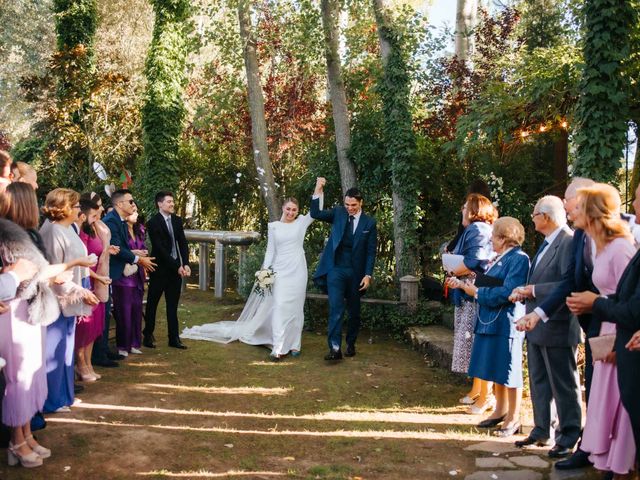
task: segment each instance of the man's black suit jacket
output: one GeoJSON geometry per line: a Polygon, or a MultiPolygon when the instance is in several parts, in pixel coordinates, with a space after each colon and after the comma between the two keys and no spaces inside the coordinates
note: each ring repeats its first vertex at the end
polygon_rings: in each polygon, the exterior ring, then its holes
{"type": "Polygon", "coordinates": [[[188,244],[184,233],[183,222],[181,217],[171,214],[171,222],[178,254],[176,260],[171,256],[172,246],[171,236],[164,218],[159,212],[147,221],[147,231],[152,245],[151,256],[155,257],[155,261],[157,265],[155,272],[152,272],[151,276],[170,273],[177,274],[178,269],[182,266],[188,265],[188,244]]]}

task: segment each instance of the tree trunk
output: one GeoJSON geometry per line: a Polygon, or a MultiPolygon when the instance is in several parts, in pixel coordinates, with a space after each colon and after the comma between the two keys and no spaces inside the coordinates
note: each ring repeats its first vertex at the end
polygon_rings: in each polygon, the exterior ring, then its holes
{"type": "MultiPolygon", "coordinates": [[[[628,187],[628,196],[631,200],[634,198],[635,192],[640,182],[640,156],[638,151],[640,146],[640,141],[637,141],[636,148],[634,156],[634,164],[632,169],[630,185],[628,187]]],[[[640,131],[640,119],[633,119],[636,126],[635,133],[637,138],[640,131]]],[[[636,213],[633,207],[632,203],[629,203],[627,211],[631,213],[636,213]]]]}
{"type": "Polygon", "coordinates": [[[390,163],[392,180],[392,197],[394,212],[394,250],[396,262],[396,274],[398,278],[410,274],[415,274],[417,263],[417,225],[415,215],[419,186],[416,181],[415,162],[416,145],[409,105],[409,79],[398,41],[399,35],[393,28],[392,21],[388,17],[384,0],[373,0],[383,67],[383,75],[382,98],[385,122],[385,143],[386,155],[390,163]]]}
{"type": "Polygon", "coordinates": [[[350,127],[346,93],[341,73],[340,60],[338,50],[338,22],[339,0],[321,0],[321,8],[325,45],[325,54],[327,66],[327,73],[336,141],[337,157],[340,173],[343,195],[349,188],[357,186],[357,179],[355,166],[348,156],[350,145],[350,127]]]}
{"type": "Polygon", "coordinates": [[[145,73],[147,80],[144,105],[142,109],[142,138],[144,150],[140,172],[140,186],[143,193],[141,201],[144,211],[148,214],[155,212],[157,207],[153,200],[156,192],[167,189],[177,195],[180,177],[180,161],[178,153],[186,112],[183,98],[184,88],[187,83],[186,64],[189,51],[189,41],[191,6],[189,0],[163,0],[153,2],[155,17],[153,35],[146,61],[145,73]]]}
{"type": "Polygon", "coordinates": [[[267,131],[263,93],[261,85],[258,60],[256,50],[256,40],[252,31],[249,0],[240,0],[238,6],[238,15],[241,39],[242,39],[247,80],[248,97],[252,129],[252,139],[254,159],[258,174],[260,191],[266,204],[270,221],[277,221],[281,216],[280,201],[274,178],[273,171],[269,156],[267,138],[267,131]]]}
{"type": "Polygon", "coordinates": [[[473,32],[477,23],[478,0],[457,0],[455,41],[455,54],[460,61],[468,62],[474,50],[474,36],[473,32]]]}

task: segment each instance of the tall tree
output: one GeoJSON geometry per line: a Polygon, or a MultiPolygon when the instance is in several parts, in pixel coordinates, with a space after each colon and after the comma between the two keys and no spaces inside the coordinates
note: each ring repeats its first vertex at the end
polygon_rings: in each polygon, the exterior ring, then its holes
{"type": "Polygon", "coordinates": [[[338,22],[340,7],[339,0],[321,0],[321,10],[325,44],[325,54],[327,66],[327,74],[334,126],[338,161],[343,193],[351,187],[356,186],[357,180],[355,165],[348,156],[351,140],[349,114],[345,86],[342,78],[338,42],[339,33],[338,22]]]}
{"type": "Polygon", "coordinates": [[[142,185],[144,206],[147,211],[154,211],[153,196],[159,190],[177,191],[179,182],[179,173],[178,150],[185,114],[183,95],[186,82],[186,63],[189,50],[189,41],[191,5],[190,0],[152,0],[155,18],[152,40],[147,56],[145,70],[147,81],[144,106],[142,110],[143,145],[144,150],[138,183],[142,185]]]}
{"type": "Polygon", "coordinates": [[[410,84],[406,61],[401,45],[402,33],[393,22],[384,0],[373,0],[383,68],[382,82],[380,88],[385,121],[384,130],[386,157],[391,169],[392,183],[392,195],[394,214],[394,244],[396,264],[396,273],[398,277],[415,273],[417,265],[417,221],[416,214],[419,189],[416,171],[416,141],[412,126],[412,119],[409,102],[410,98],[410,84]]]}
{"type": "Polygon", "coordinates": [[[473,53],[474,47],[474,30],[477,24],[478,0],[457,0],[455,40],[455,54],[460,61],[467,62],[473,53]]]}
{"type": "Polygon", "coordinates": [[[238,17],[241,36],[247,81],[248,98],[251,120],[252,139],[254,154],[254,160],[258,174],[260,191],[266,204],[270,221],[274,221],[280,218],[281,214],[279,197],[274,178],[273,171],[269,155],[267,137],[267,128],[265,114],[264,98],[260,78],[259,64],[256,49],[256,41],[251,23],[250,8],[249,0],[239,0],[238,5],[238,17]]]}
{"type": "MultiPolygon", "coordinates": [[[[89,106],[89,94],[95,75],[95,39],[98,21],[96,0],[54,0],[53,8],[56,21],[57,50],[55,57],[60,60],[61,73],[57,87],[57,92],[60,103],[66,103],[72,106],[68,114],[68,127],[82,129],[82,118],[89,106]]],[[[82,178],[91,172],[92,154],[82,136],[64,146],[59,137],[56,141],[63,151],[57,161],[58,180],[67,180],[67,185],[72,188],[81,189],[85,182],[82,178]]]]}
{"type": "Polygon", "coordinates": [[[631,57],[630,44],[630,35],[636,20],[636,11],[629,0],[585,0],[583,9],[585,20],[585,33],[583,50],[584,58],[584,66],[580,88],[581,94],[576,111],[577,131],[576,135],[577,155],[575,170],[576,174],[607,182],[615,181],[621,165],[621,158],[626,139],[629,116],[629,79],[622,75],[624,62],[631,57]]]}

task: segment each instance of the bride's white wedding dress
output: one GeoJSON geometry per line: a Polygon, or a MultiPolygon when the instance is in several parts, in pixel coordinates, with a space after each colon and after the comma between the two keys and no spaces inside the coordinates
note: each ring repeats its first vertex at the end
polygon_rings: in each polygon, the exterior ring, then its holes
{"type": "Polygon", "coordinates": [[[266,292],[263,297],[253,291],[249,296],[241,314],[237,321],[224,321],[186,328],[180,338],[212,341],[222,343],[228,343],[236,340],[253,345],[265,345],[272,348],[272,355],[283,355],[293,351],[301,351],[301,336],[304,319],[304,306],[308,276],[307,265],[303,247],[306,230],[313,220],[308,214],[298,216],[295,221],[288,223],[278,221],[269,223],[267,249],[262,268],[271,267],[275,273],[275,280],[270,293],[266,292]]]}

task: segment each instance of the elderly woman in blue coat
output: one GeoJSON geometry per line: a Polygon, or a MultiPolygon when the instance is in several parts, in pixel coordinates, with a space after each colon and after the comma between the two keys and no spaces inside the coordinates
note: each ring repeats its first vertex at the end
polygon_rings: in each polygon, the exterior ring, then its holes
{"type": "Polygon", "coordinates": [[[455,279],[450,281],[450,286],[461,290],[476,300],[479,306],[474,341],[468,375],[493,382],[495,386],[496,405],[495,409],[488,418],[479,423],[479,427],[489,428],[502,424],[495,434],[501,437],[511,436],[520,430],[519,415],[523,383],[522,372],[522,354],[523,334],[516,330],[515,320],[521,317],[524,312],[524,305],[510,303],[509,296],[514,289],[526,283],[529,267],[529,257],[519,248],[524,240],[524,228],[517,219],[510,217],[501,217],[494,223],[491,240],[494,250],[498,255],[492,262],[485,275],[493,278],[496,286],[478,288],[465,280],[455,279]]]}
{"type": "MultiPolygon", "coordinates": [[[[478,273],[484,272],[493,253],[490,240],[492,231],[492,225],[498,215],[495,208],[487,197],[477,194],[469,194],[466,198],[462,210],[462,225],[465,227],[452,252],[463,257],[463,263],[454,271],[449,273],[462,279],[472,279],[478,273]]],[[[452,290],[452,300],[455,306],[454,317],[454,340],[451,371],[467,374],[471,355],[474,325],[477,314],[477,306],[473,299],[460,290],[452,290]]],[[[490,395],[491,385],[475,377],[471,390],[459,401],[464,404],[472,404],[468,413],[480,414],[493,406],[493,399],[490,395]]]]}

